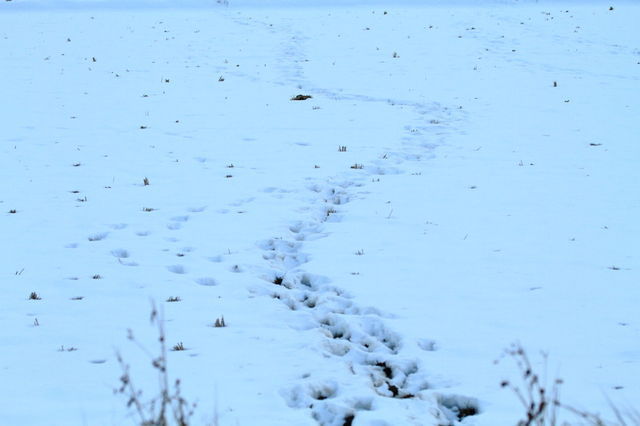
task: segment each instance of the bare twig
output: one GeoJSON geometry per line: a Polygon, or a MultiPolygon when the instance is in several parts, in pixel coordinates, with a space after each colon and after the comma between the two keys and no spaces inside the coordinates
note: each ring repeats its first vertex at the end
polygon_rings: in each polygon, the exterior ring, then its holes
{"type": "Polygon", "coordinates": [[[159,354],[155,356],[135,339],[131,330],[128,331],[128,339],[135,343],[150,359],[152,368],[157,372],[159,388],[154,396],[145,402],[143,398],[143,392],[133,384],[130,373],[130,367],[123,359],[121,355],[117,352],[117,358],[122,370],[122,374],[120,378],[120,385],[114,392],[123,395],[127,398],[127,408],[133,408],[140,421],[140,426],[166,426],[173,424],[180,426],[188,426],[197,404],[191,404],[182,396],[180,387],[181,381],[177,378],[171,388],[167,368],[167,358],[166,335],[163,316],[156,308],[155,304],[152,304],[150,322],[157,327],[158,332],[159,354]]]}

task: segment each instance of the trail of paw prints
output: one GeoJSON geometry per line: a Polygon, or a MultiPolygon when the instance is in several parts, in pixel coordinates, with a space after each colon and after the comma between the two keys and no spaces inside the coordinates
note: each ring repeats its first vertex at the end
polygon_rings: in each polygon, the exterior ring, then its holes
{"type": "Polygon", "coordinates": [[[179,216],[176,216],[171,218],[169,223],[166,225],[168,230],[178,230],[182,228],[185,222],[186,223],[189,219],[189,215],[183,215],[179,216]]]}
{"type": "Polygon", "coordinates": [[[376,421],[375,406],[387,406],[390,400],[399,410],[406,410],[408,405],[420,404],[420,409],[432,408],[428,414],[432,420],[427,424],[442,425],[454,425],[463,418],[477,413],[477,401],[457,396],[442,396],[434,392],[418,360],[404,358],[400,353],[403,343],[401,336],[387,326],[381,313],[375,308],[359,306],[346,291],[332,284],[327,277],[310,273],[302,268],[309,258],[302,250],[305,241],[326,236],[324,229],[327,223],[340,218],[340,206],[348,203],[352,196],[349,190],[352,182],[335,185],[330,182],[324,185],[312,185],[309,189],[315,196],[315,211],[310,212],[310,219],[294,222],[289,228],[290,233],[287,237],[271,239],[258,243],[263,259],[269,263],[269,269],[261,276],[265,283],[262,288],[263,294],[280,301],[291,310],[306,313],[305,329],[316,329],[321,336],[321,350],[325,356],[340,362],[344,369],[356,379],[350,381],[365,382],[355,392],[362,393],[362,389],[371,389],[367,395],[354,396],[353,391],[341,388],[339,381],[322,379],[316,382],[311,375],[301,378],[301,383],[281,392],[289,407],[309,410],[311,416],[322,426],[349,426],[360,418],[376,421]]]}
{"type": "MultiPolygon", "coordinates": [[[[131,250],[117,245],[118,241],[122,242],[123,235],[129,232],[139,238],[144,238],[154,234],[160,236],[165,235],[164,240],[172,243],[176,243],[181,240],[173,236],[173,232],[166,234],[162,232],[164,228],[169,231],[179,231],[191,219],[191,215],[200,213],[206,210],[206,206],[197,206],[186,209],[184,213],[169,217],[164,226],[155,224],[151,224],[147,229],[136,227],[132,227],[126,223],[116,223],[107,226],[105,230],[90,233],[86,235],[86,241],[84,245],[77,242],[66,244],[64,248],[75,249],[81,248],[88,244],[103,247],[104,252],[121,265],[129,267],[140,266],[131,250]],[[156,227],[155,232],[149,229],[156,227]]],[[[181,275],[188,272],[184,266],[179,264],[167,264],[166,269],[169,273],[181,275]]],[[[196,279],[196,283],[206,286],[216,285],[215,280],[207,278],[196,279]]],[[[176,254],[179,258],[193,250],[188,246],[177,250],[176,254]]],[[[144,213],[155,212],[156,208],[143,208],[144,213]]],[[[161,251],[172,251],[168,247],[161,251]]],[[[94,279],[102,276],[96,273],[94,279]]]]}

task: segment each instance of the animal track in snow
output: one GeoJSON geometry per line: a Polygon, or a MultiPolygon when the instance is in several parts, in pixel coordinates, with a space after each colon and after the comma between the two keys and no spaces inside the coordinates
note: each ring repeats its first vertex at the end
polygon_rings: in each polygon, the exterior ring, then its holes
{"type": "Polygon", "coordinates": [[[435,341],[430,339],[421,339],[417,341],[417,344],[422,350],[427,351],[433,351],[437,350],[437,345],[435,341]]]}
{"type": "Polygon", "coordinates": [[[203,286],[214,286],[218,285],[218,284],[215,279],[208,277],[203,277],[195,280],[196,283],[203,286]]]}
{"type": "Polygon", "coordinates": [[[185,267],[182,265],[170,265],[166,268],[171,272],[177,274],[184,274],[187,272],[185,267]]]}
{"type": "Polygon", "coordinates": [[[101,233],[96,233],[92,234],[87,237],[90,242],[94,242],[103,240],[104,239],[108,236],[109,233],[107,232],[99,232],[101,233]]]}
{"type": "Polygon", "coordinates": [[[130,255],[128,251],[124,249],[115,249],[111,251],[111,254],[115,257],[119,259],[124,259],[129,257],[130,255]]]}
{"type": "Polygon", "coordinates": [[[193,213],[198,213],[202,212],[207,208],[204,206],[200,207],[196,207],[188,208],[187,211],[193,213]]]}
{"type": "Polygon", "coordinates": [[[465,397],[456,395],[437,395],[437,401],[440,408],[450,422],[457,422],[462,420],[466,417],[475,415],[479,413],[479,402],[474,398],[465,397]]]}
{"type": "MultiPolygon", "coordinates": [[[[302,270],[302,266],[308,262],[308,256],[302,252],[303,242],[314,237],[323,237],[326,224],[337,211],[334,206],[343,206],[353,198],[347,189],[353,185],[347,182],[337,185],[328,181],[326,185],[314,184],[308,188],[316,196],[315,210],[310,210],[311,219],[297,221],[289,226],[290,235],[286,238],[273,238],[256,243],[269,265],[269,272],[262,274],[264,294],[283,303],[289,309],[306,315],[306,324],[301,330],[317,329],[323,337],[321,348],[326,356],[333,358],[359,378],[370,383],[371,395],[363,395],[357,399],[342,397],[336,381],[329,388],[326,381],[311,383],[305,379],[303,383],[281,392],[290,407],[310,410],[310,415],[321,425],[350,425],[358,417],[358,412],[370,410],[376,398],[395,400],[420,399],[430,387],[418,361],[400,356],[403,343],[401,337],[387,326],[376,308],[362,308],[343,290],[333,285],[328,278],[302,270]]],[[[440,404],[436,415],[448,420],[454,411],[440,404]]]]}
{"type": "MultiPolygon", "coordinates": [[[[304,50],[305,36],[291,28],[282,42],[282,82],[294,83],[317,96],[338,101],[353,101],[384,104],[411,111],[417,121],[405,127],[406,135],[395,143],[402,152],[389,152],[376,159],[358,159],[357,166],[344,172],[345,179],[328,179],[311,183],[307,186],[310,195],[304,218],[289,224],[290,235],[258,243],[268,270],[262,274],[263,283],[260,292],[296,312],[296,324],[304,323],[300,330],[317,330],[322,354],[335,362],[354,375],[353,381],[368,381],[370,391],[356,397],[343,391],[339,380],[314,379],[309,376],[302,377],[292,388],[280,391],[289,407],[307,410],[321,426],[351,426],[362,415],[362,424],[395,424],[381,421],[375,417],[376,408],[393,404],[398,407],[406,407],[410,402],[433,398],[433,393],[418,360],[405,358],[402,354],[405,344],[400,335],[391,330],[378,310],[370,307],[361,307],[339,287],[331,283],[328,278],[309,274],[303,269],[310,257],[302,252],[304,242],[328,236],[325,230],[348,214],[348,202],[363,195],[358,188],[368,181],[383,175],[406,173],[403,163],[429,158],[436,142],[445,138],[437,133],[446,131],[439,126],[427,126],[424,116],[428,114],[439,122],[450,122],[453,117],[439,104],[393,99],[346,93],[315,86],[306,80],[304,64],[306,57],[304,50]]],[[[462,417],[457,414],[470,413],[458,399],[446,397],[435,402],[431,414],[434,424],[452,425],[462,417]]],[[[287,191],[270,186],[263,191],[279,198],[287,191]]],[[[401,424],[403,419],[395,418],[396,424],[401,424]]],[[[421,348],[430,348],[426,342],[421,348]]]]}

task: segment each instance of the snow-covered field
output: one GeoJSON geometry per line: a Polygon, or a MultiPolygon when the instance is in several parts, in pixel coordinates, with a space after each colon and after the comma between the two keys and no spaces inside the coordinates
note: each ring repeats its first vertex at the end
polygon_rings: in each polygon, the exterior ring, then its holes
{"type": "Polygon", "coordinates": [[[538,372],[564,379],[562,402],[612,419],[608,398],[624,410],[640,402],[640,224],[640,5],[627,2],[418,2],[228,1],[12,1],[0,3],[0,233],[2,240],[0,319],[0,425],[123,425],[140,423],[116,389],[122,372],[115,353],[121,353],[145,399],[157,394],[158,384],[148,354],[128,338],[128,329],[152,355],[157,354],[157,330],[149,322],[152,300],[163,312],[169,348],[181,342],[186,350],[168,352],[169,376],[181,379],[184,397],[199,404],[191,423],[230,425],[515,425],[525,413],[513,393],[500,387],[501,380],[518,380],[519,372],[510,356],[494,363],[514,341],[524,345],[538,372]],[[227,327],[212,327],[223,316],[227,327]],[[313,97],[293,102],[299,94],[313,97]]]}

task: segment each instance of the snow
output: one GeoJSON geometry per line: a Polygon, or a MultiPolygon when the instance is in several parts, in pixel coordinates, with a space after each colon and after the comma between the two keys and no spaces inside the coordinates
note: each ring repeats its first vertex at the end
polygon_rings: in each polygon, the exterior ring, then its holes
{"type": "Polygon", "coordinates": [[[151,300],[163,310],[169,348],[181,341],[188,350],[168,352],[169,375],[180,379],[186,399],[198,402],[193,424],[330,425],[514,425],[524,414],[516,397],[499,382],[518,378],[518,369],[509,357],[495,363],[512,342],[522,343],[540,373],[563,378],[562,402],[612,419],[608,399],[624,409],[640,399],[638,252],[640,205],[637,167],[640,87],[639,6],[632,3],[524,2],[254,2],[16,1],[0,3],[0,92],[5,100],[0,115],[0,233],[3,237],[1,318],[2,424],[137,424],[123,397],[113,393],[122,372],[115,353],[121,354],[146,399],[158,390],[148,354],[127,338],[128,329],[149,352],[156,355],[157,331],[149,322],[151,300]],[[480,410],[458,422],[455,407],[480,410]],[[313,96],[305,101],[291,101],[298,94],[313,96]],[[227,327],[212,327],[223,315],[227,327]]]}

